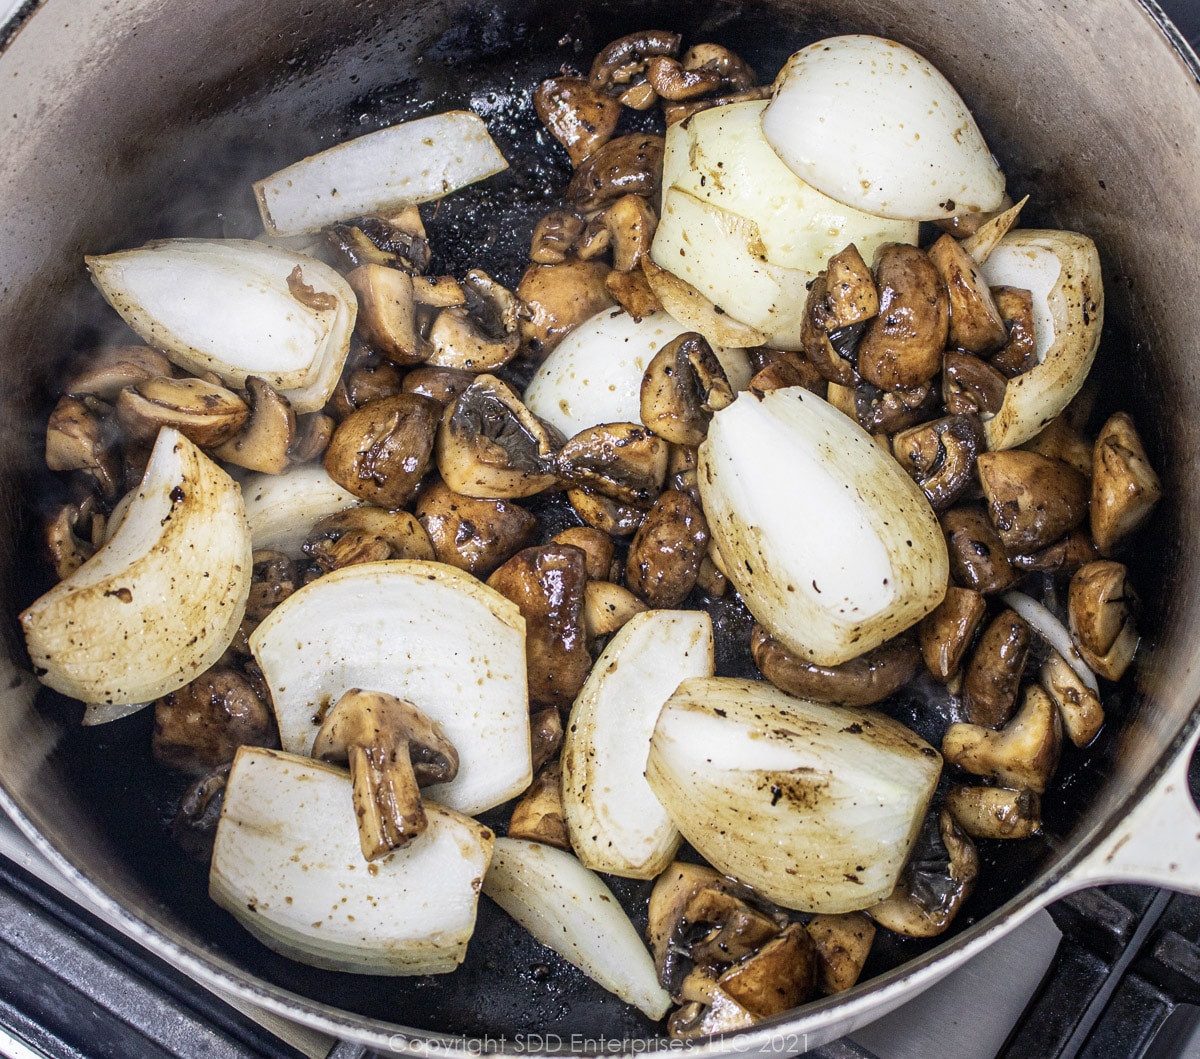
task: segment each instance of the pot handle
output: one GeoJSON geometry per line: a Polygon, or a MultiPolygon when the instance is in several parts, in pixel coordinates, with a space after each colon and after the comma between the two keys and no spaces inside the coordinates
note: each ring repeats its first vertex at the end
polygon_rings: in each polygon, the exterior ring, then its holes
{"type": "Polygon", "coordinates": [[[1190,794],[1188,774],[1193,754],[1200,740],[1200,723],[1194,723],[1172,759],[1144,793],[1101,843],[1069,872],[1064,889],[1123,882],[1153,885],[1200,895],[1200,813],[1190,794]]]}

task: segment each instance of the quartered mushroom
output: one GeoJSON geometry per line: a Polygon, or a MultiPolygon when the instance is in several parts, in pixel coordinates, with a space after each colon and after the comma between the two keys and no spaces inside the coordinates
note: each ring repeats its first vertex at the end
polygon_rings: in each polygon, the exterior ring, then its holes
{"type": "Polygon", "coordinates": [[[1084,525],[1075,528],[1062,538],[1047,547],[1035,551],[1010,555],[1010,560],[1014,568],[1023,572],[1041,572],[1071,574],[1083,565],[1100,557],[1091,535],[1084,525]]]}
{"type": "Polygon", "coordinates": [[[1097,560],[1080,568],[1072,577],[1068,594],[1069,621],[1072,640],[1088,665],[1100,676],[1113,681],[1119,680],[1132,661],[1140,639],[1132,613],[1136,597],[1127,579],[1127,569],[1123,564],[1110,560],[1097,560]]]}
{"type": "Polygon", "coordinates": [[[969,786],[960,784],[951,787],[946,796],[945,807],[967,834],[975,838],[1004,839],[1027,839],[1041,828],[1040,796],[1032,790],[997,787],[969,786]]]}
{"type": "Polygon", "coordinates": [[[390,218],[376,215],[366,216],[334,224],[325,229],[326,245],[347,271],[368,264],[376,264],[415,275],[423,273],[428,268],[431,252],[419,211],[413,206],[390,218]]]}
{"type": "Polygon", "coordinates": [[[521,344],[518,314],[518,298],[480,269],[472,269],[464,278],[462,285],[467,297],[467,304],[443,309],[434,320],[427,339],[431,351],[425,358],[430,365],[480,372],[491,371],[514,358],[521,344]]]}
{"type": "Polygon", "coordinates": [[[47,427],[44,454],[46,465],[51,471],[80,471],[90,476],[107,499],[115,499],[121,491],[124,477],[120,450],[107,416],[108,407],[97,399],[67,395],[60,399],[51,413],[47,427]]]}
{"type": "Polygon", "coordinates": [[[311,754],[315,759],[333,762],[347,762],[353,784],[353,800],[364,859],[371,861],[407,844],[426,829],[427,819],[419,787],[453,780],[458,771],[458,753],[437,724],[411,703],[384,692],[354,689],[346,691],[330,710],[317,733],[311,754]]]}
{"type": "Polygon", "coordinates": [[[1052,651],[1043,664],[1038,680],[1059,709],[1064,731],[1075,746],[1082,747],[1090,743],[1098,733],[1104,722],[1104,711],[1098,693],[1084,682],[1070,665],[1056,651],[1052,651]]]}
{"type": "Polygon", "coordinates": [[[639,268],[628,272],[613,270],[605,276],[605,288],[611,296],[637,323],[663,310],[663,304],[651,288],[644,272],[639,268]]]}
{"type": "Polygon", "coordinates": [[[1094,443],[1082,434],[1072,422],[1072,416],[1065,413],[1056,418],[1041,431],[1021,447],[1067,463],[1090,480],[1093,476],[1094,464],[1094,443]]]}
{"type": "Polygon", "coordinates": [[[404,372],[398,366],[363,348],[353,364],[344,371],[325,409],[338,422],[372,401],[402,393],[404,372]]]}
{"type": "Polygon", "coordinates": [[[631,536],[644,520],[646,512],[643,508],[623,503],[590,487],[576,487],[567,489],[566,495],[571,507],[583,522],[615,537],[631,536]]]}
{"type": "Polygon", "coordinates": [[[569,851],[571,846],[563,809],[561,766],[556,759],[537,772],[531,785],[514,806],[507,829],[508,837],[539,842],[569,851]]]}
{"type": "Polygon", "coordinates": [[[939,520],[946,537],[952,578],[956,584],[987,595],[1003,591],[1013,584],[1017,576],[1005,552],[1003,543],[984,510],[973,504],[953,508],[940,514],[939,520]]]}
{"type": "Polygon", "coordinates": [[[250,375],[245,381],[246,393],[250,410],[249,418],[238,432],[214,449],[214,455],[225,462],[253,471],[272,474],[283,474],[292,462],[292,452],[297,433],[296,417],[289,400],[262,379],[250,375]]]}
{"type": "Polygon", "coordinates": [[[927,817],[912,855],[891,896],[865,911],[880,925],[908,937],[934,937],[945,931],[972,890],[979,871],[979,857],[973,842],[949,811],[944,810],[927,817]]]}
{"type": "Polygon", "coordinates": [[[867,706],[883,700],[910,680],[920,664],[920,651],[911,636],[901,635],[847,662],[833,666],[819,665],[800,658],[775,639],[761,626],[756,624],[751,634],[750,648],[754,662],[769,681],[781,690],[800,698],[849,706],[867,706]]]}
{"type": "Polygon", "coordinates": [[[295,434],[289,452],[291,463],[305,463],[322,457],[327,448],[337,424],[333,417],[322,412],[312,412],[296,417],[295,434]]]}
{"type": "Polygon", "coordinates": [[[119,392],[126,387],[152,378],[173,376],[175,370],[168,358],[158,350],[146,345],[117,345],[104,347],[88,356],[86,363],[68,378],[64,388],[67,393],[78,395],[89,394],[107,401],[113,401],[119,392]]]}
{"type": "Polygon", "coordinates": [[[642,380],[640,397],[642,422],[660,437],[675,445],[697,447],[704,439],[712,413],[731,404],[735,396],[722,366],[706,339],[697,332],[684,332],[662,347],[651,361],[642,380]]]}
{"type": "Polygon", "coordinates": [[[433,545],[428,534],[415,516],[407,511],[390,511],[372,505],[351,508],[325,517],[314,524],[304,545],[304,552],[326,572],[354,564],[392,559],[433,560],[435,556],[433,545]]]}
{"type": "Polygon", "coordinates": [[[597,150],[577,168],[566,191],[567,201],[586,214],[604,208],[624,195],[635,194],[653,200],[657,197],[661,180],[664,143],[661,135],[637,133],[614,138],[597,150]]]}
{"type": "Polygon", "coordinates": [[[854,360],[857,344],[868,321],[878,314],[880,305],[878,291],[872,274],[855,245],[851,244],[832,257],[810,286],[805,308],[805,318],[801,333],[802,346],[809,359],[821,374],[831,381],[850,386],[859,381],[854,360]]]}
{"type": "Polygon", "coordinates": [[[557,264],[531,264],[519,281],[516,291],[521,306],[520,331],[522,341],[539,360],[548,356],[573,329],[604,309],[613,307],[615,303],[606,286],[606,279],[611,270],[608,264],[599,260],[587,261],[575,258],[569,258],[557,264]]]}
{"type": "Polygon", "coordinates": [[[696,585],[700,565],[710,546],[708,524],[700,503],[687,493],[667,489],[656,499],[636,533],[630,547],[625,565],[626,585],[653,608],[668,608],[680,606],[696,585]]]}
{"type": "Polygon", "coordinates": [[[841,914],[822,914],[814,916],[806,923],[806,928],[815,945],[818,963],[818,989],[829,996],[849,989],[858,981],[874,940],[876,928],[871,919],[861,911],[841,914]]]}
{"type": "Polygon", "coordinates": [[[828,383],[807,357],[784,351],[771,351],[774,355],[759,367],[748,383],[747,390],[759,397],[772,390],[795,386],[803,386],[823,398],[827,396],[828,383]]]}
{"type": "Polygon", "coordinates": [[[896,434],[892,442],[893,453],[904,469],[919,485],[935,511],[943,510],[957,501],[974,482],[977,457],[984,444],[982,425],[976,415],[953,415],[929,421],[896,434]]]}
{"type": "MultiPolygon", "coordinates": [[[[939,410],[939,392],[930,382],[910,389],[883,390],[867,382],[860,382],[855,389],[848,391],[848,407],[842,410],[858,422],[863,428],[876,437],[902,431],[935,417],[939,410]]],[[[830,383],[831,403],[834,385],[830,383]]],[[[884,437],[883,448],[889,449],[884,437]]]]}
{"type": "Polygon", "coordinates": [[[519,505],[500,499],[476,499],[456,493],[438,478],[423,489],[417,501],[415,514],[431,540],[437,560],[484,578],[517,552],[532,542],[538,526],[536,518],[519,505]]]}
{"type": "Polygon", "coordinates": [[[941,275],[948,292],[950,311],[948,345],[979,356],[985,356],[999,350],[1008,338],[1005,322],[977,263],[957,239],[948,233],[941,236],[928,250],[928,256],[941,275]]]}
{"type": "Polygon", "coordinates": [[[991,288],[992,296],[1006,331],[1006,341],[990,358],[991,365],[1007,378],[1013,378],[1033,369],[1038,363],[1032,292],[1026,289],[1003,285],[991,288]]]}
{"type": "Polygon", "coordinates": [[[752,1021],[780,1014],[798,1006],[815,993],[818,971],[818,961],[814,942],[801,923],[792,923],[757,951],[729,968],[718,979],[717,987],[750,1014],[752,1021]]]}
{"type": "Polygon", "coordinates": [[[554,457],[560,435],[552,431],[525,406],[516,392],[505,381],[485,373],[479,376],[446,410],[438,434],[435,453],[439,472],[448,486],[457,492],[473,497],[518,498],[534,495],[554,485],[557,480],[554,457]]]}
{"type": "Polygon", "coordinates": [[[927,669],[937,682],[947,683],[958,673],[965,655],[986,612],[986,604],[981,593],[973,589],[950,585],[941,604],[918,625],[918,640],[927,669]]]}
{"type": "Polygon", "coordinates": [[[658,220],[656,212],[646,197],[639,194],[627,194],[618,199],[606,208],[601,219],[608,234],[612,252],[614,269],[620,272],[640,271],[641,261],[649,251],[658,220]]]}
{"type": "Polygon", "coordinates": [[[946,763],[1004,786],[1043,793],[1057,765],[1061,744],[1061,723],[1058,710],[1053,701],[1041,687],[1029,684],[1025,690],[1021,708],[1001,731],[959,721],[951,724],[944,734],[941,751],[946,763]]]}
{"type": "Polygon", "coordinates": [[[1090,512],[1091,531],[1099,553],[1107,557],[1117,551],[1133,533],[1145,523],[1162,495],[1161,483],[1149,460],[1132,420],[1127,413],[1120,412],[1113,415],[1102,427],[1094,446],[1090,512]]]}
{"type": "Polygon", "coordinates": [[[359,310],[356,320],[357,330],[364,340],[393,362],[404,365],[422,363],[428,353],[428,348],[420,332],[414,298],[414,280],[410,273],[369,261],[349,273],[346,278],[358,296],[359,310]]]}
{"type": "Polygon", "coordinates": [[[946,410],[951,414],[975,414],[982,417],[992,416],[1002,407],[1007,381],[1004,375],[989,363],[975,356],[957,351],[950,351],[944,356],[941,391],[946,410]]]}
{"type": "Polygon", "coordinates": [[[727,92],[742,92],[757,85],[757,76],[754,70],[737,54],[724,46],[709,42],[703,42],[690,46],[680,59],[684,71],[712,71],[720,76],[720,89],[727,92]]]}
{"type": "Polygon", "coordinates": [[[561,76],[541,82],[533,95],[535,112],[542,123],[556,140],[567,150],[572,166],[577,166],[612,137],[621,114],[621,105],[599,87],[584,78],[561,76]]]}
{"type": "Polygon", "coordinates": [[[592,489],[621,503],[644,508],[652,504],[661,491],[665,482],[669,444],[640,423],[608,423],[588,428],[569,438],[555,457],[558,475],[573,485],[592,489]]]}
{"type": "Polygon", "coordinates": [[[967,719],[973,724],[999,729],[1013,714],[1031,643],[1031,631],[1026,622],[1013,610],[1005,609],[984,629],[964,670],[961,692],[967,719]]]}
{"type": "Polygon", "coordinates": [[[589,580],[585,588],[584,611],[584,624],[589,643],[595,644],[600,640],[615,633],[635,615],[647,609],[647,604],[627,588],[614,582],[589,580]]]}
{"type": "Polygon", "coordinates": [[[1066,463],[1024,450],[1008,449],[979,454],[977,464],[990,518],[1004,546],[1010,553],[1027,552],[1047,547],[1087,518],[1089,489],[1086,479],[1066,463]]]}
{"type": "Polygon", "coordinates": [[[584,231],[586,222],[574,212],[563,209],[554,209],[536,221],[531,239],[530,260],[537,264],[560,264],[577,251],[578,240],[584,231]]]}
{"type": "Polygon", "coordinates": [[[571,526],[557,533],[551,539],[551,543],[578,547],[584,552],[586,559],[587,576],[589,580],[612,581],[617,575],[617,568],[614,564],[614,544],[611,536],[591,526],[571,526]]]}

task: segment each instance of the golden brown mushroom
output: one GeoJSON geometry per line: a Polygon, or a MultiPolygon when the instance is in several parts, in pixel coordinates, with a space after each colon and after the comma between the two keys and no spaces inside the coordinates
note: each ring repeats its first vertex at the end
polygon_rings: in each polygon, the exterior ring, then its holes
{"type": "Polygon", "coordinates": [[[291,464],[291,453],[296,437],[296,417],[289,401],[263,379],[252,376],[244,381],[251,414],[242,429],[214,450],[214,455],[226,462],[249,470],[272,474],[283,474],[291,464]]]}
{"type": "Polygon", "coordinates": [[[640,413],[642,422],[660,437],[675,445],[696,447],[704,440],[713,413],[731,404],[735,396],[723,368],[706,339],[697,332],[685,332],[664,345],[653,357],[643,376],[640,393],[640,413]]]}
{"type": "Polygon", "coordinates": [[[1055,703],[1059,710],[1064,730],[1075,746],[1082,747],[1090,743],[1098,733],[1104,722],[1104,711],[1098,693],[1086,684],[1069,664],[1056,652],[1052,651],[1042,666],[1039,681],[1055,703]]]}
{"type": "Polygon", "coordinates": [[[567,210],[557,209],[549,212],[539,219],[535,225],[531,239],[530,260],[538,264],[560,264],[576,251],[578,241],[585,229],[585,221],[576,214],[567,210]]]}
{"type": "Polygon", "coordinates": [[[326,572],[358,563],[393,559],[434,560],[435,552],[428,534],[414,515],[406,511],[390,511],[373,506],[358,506],[320,519],[312,528],[303,546],[304,552],[326,572]]]}
{"type": "Polygon", "coordinates": [[[585,554],[588,580],[612,581],[618,572],[614,564],[614,546],[612,538],[608,534],[589,526],[574,526],[565,529],[555,534],[551,539],[552,543],[570,545],[580,548],[585,554]]]}
{"type": "Polygon", "coordinates": [[[568,488],[566,495],[571,506],[580,519],[588,525],[616,537],[633,535],[644,519],[646,512],[642,508],[623,503],[589,487],[568,488]]]}
{"type": "Polygon", "coordinates": [[[1133,659],[1139,640],[1132,607],[1136,597],[1127,579],[1127,569],[1123,564],[1110,560],[1098,560],[1081,567],[1072,578],[1068,593],[1068,612],[1072,640],[1089,666],[1101,676],[1113,681],[1119,680],[1133,659]]]}
{"type": "Polygon", "coordinates": [[[121,455],[107,415],[108,408],[96,398],[81,398],[68,395],[60,399],[51,413],[46,432],[45,459],[47,467],[53,471],[81,471],[93,479],[104,497],[111,500],[120,494],[124,480],[121,455]]]}
{"type": "Polygon", "coordinates": [[[196,378],[153,377],[127,386],[117,395],[115,408],[117,420],[137,440],[151,443],[162,427],[174,427],[198,445],[208,448],[218,446],[238,432],[250,417],[250,408],[238,395],[222,386],[196,378]]]}
{"type": "Polygon", "coordinates": [[[349,273],[346,278],[357,294],[359,307],[356,319],[356,328],[365,341],[394,363],[408,365],[423,362],[429,350],[419,330],[413,291],[413,277],[405,271],[372,262],[360,266],[349,273]]]}
{"type": "Polygon", "coordinates": [[[429,365],[478,372],[492,371],[516,357],[521,341],[517,297],[482,270],[472,269],[464,278],[462,286],[467,298],[466,305],[441,309],[430,329],[427,340],[431,350],[425,358],[429,365]]]}
{"type": "Polygon", "coordinates": [[[416,515],[431,540],[437,560],[484,578],[532,540],[537,530],[537,519],[522,507],[502,499],[476,499],[457,494],[438,478],[423,489],[416,505],[416,515]]]}
{"type": "Polygon", "coordinates": [[[812,917],[805,926],[815,945],[818,962],[818,987],[823,994],[830,995],[849,989],[857,982],[870,951],[877,929],[869,917],[860,911],[842,914],[820,914],[812,917]]]}
{"type": "Polygon", "coordinates": [[[615,303],[606,286],[606,278],[611,270],[607,263],[597,260],[587,261],[569,258],[558,264],[531,264],[522,277],[515,292],[521,304],[520,332],[523,342],[536,359],[543,359],[578,325],[604,309],[613,307],[615,303]]]}
{"type": "Polygon", "coordinates": [[[560,76],[543,81],[533,93],[534,109],[542,123],[567,150],[572,166],[577,166],[612,137],[621,113],[620,103],[584,78],[560,76]]]}
{"type": "Polygon", "coordinates": [[[407,209],[395,217],[367,216],[332,225],[325,232],[326,243],[337,262],[346,272],[368,263],[375,263],[417,275],[426,271],[430,258],[430,249],[419,214],[415,209],[407,209]]]}
{"type": "Polygon", "coordinates": [[[976,590],[950,585],[942,602],[918,626],[919,643],[927,668],[934,679],[944,684],[957,674],[963,659],[986,612],[986,605],[982,594],[976,590]]]}
{"type": "Polygon", "coordinates": [[[1039,794],[1029,790],[1016,790],[1008,788],[955,785],[947,793],[945,806],[966,833],[974,838],[1005,839],[1019,839],[1029,837],[1041,828],[1039,794]]]}
{"type": "Polygon", "coordinates": [[[626,561],[626,585],[653,608],[669,608],[679,606],[690,593],[697,580],[700,565],[709,547],[708,525],[700,504],[687,493],[669,490],[658,497],[635,534],[626,561]]]}
{"type": "Polygon", "coordinates": [[[590,488],[621,503],[646,508],[657,498],[665,483],[669,444],[640,423],[610,423],[587,428],[566,441],[556,456],[557,473],[572,485],[590,488]]]}
{"type": "Polygon", "coordinates": [[[990,518],[1005,548],[1011,553],[1034,551],[1050,545],[1080,523],[1088,515],[1088,484],[1085,478],[1067,464],[1030,451],[1010,449],[979,454],[977,464],[990,518]]]}
{"type": "Polygon", "coordinates": [[[612,581],[589,581],[585,587],[584,624],[589,643],[594,645],[602,638],[614,634],[634,615],[647,609],[647,605],[627,588],[612,581]]]}
{"type": "Polygon", "coordinates": [[[962,697],[967,718],[971,723],[992,728],[1000,728],[1011,717],[1016,705],[1019,687],[1029,652],[1031,637],[1029,626],[1012,609],[1005,609],[985,628],[964,670],[962,697]]]}
{"type": "Polygon", "coordinates": [[[892,443],[893,453],[902,467],[918,484],[935,511],[944,510],[957,501],[973,483],[977,457],[984,444],[983,427],[976,415],[953,415],[929,421],[896,434],[892,443]]]}
{"type": "Polygon", "coordinates": [[[510,838],[523,839],[544,843],[568,851],[572,848],[563,810],[561,766],[556,759],[537,772],[532,783],[514,807],[508,825],[507,834],[510,838]]]}
{"type": "Polygon", "coordinates": [[[609,43],[594,57],[589,73],[589,81],[593,86],[618,96],[625,92],[629,86],[643,79],[649,60],[657,55],[677,55],[681,40],[680,34],[661,30],[646,30],[628,34],[609,43]]]}
{"type": "Polygon", "coordinates": [[[1003,786],[1043,793],[1057,765],[1061,744],[1061,722],[1057,707],[1041,687],[1029,684],[1025,689],[1022,707],[1001,731],[959,721],[950,725],[943,737],[941,753],[947,763],[1003,786]]]}
{"type": "Polygon", "coordinates": [[[555,707],[535,710],[530,716],[530,727],[532,768],[535,773],[539,772],[545,764],[557,755],[563,743],[564,733],[561,714],[555,707]]]}
{"type": "Polygon", "coordinates": [[[1162,495],[1161,482],[1150,464],[1132,419],[1125,413],[1119,412],[1112,416],[1100,430],[1094,449],[1090,512],[1091,531],[1101,556],[1109,556],[1119,549],[1132,534],[1146,522],[1162,495]]]}
{"type": "Polygon", "coordinates": [[[948,345],[982,357],[999,350],[1009,337],[1001,314],[975,260],[951,234],[944,234],[928,249],[928,256],[940,273],[948,291],[950,317],[949,322],[948,345]]]}

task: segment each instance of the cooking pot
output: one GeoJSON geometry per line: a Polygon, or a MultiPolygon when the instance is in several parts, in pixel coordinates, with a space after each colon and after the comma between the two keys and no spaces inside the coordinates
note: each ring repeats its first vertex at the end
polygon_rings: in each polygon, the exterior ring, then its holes
{"type": "Polygon", "coordinates": [[[190,0],[45,0],[8,40],[0,59],[0,502],[0,587],[7,649],[0,664],[0,802],[44,853],[134,938],[209,985],[340,1037],[386,1050],[425,1052],[447,1047],[595,1052],[622,1038],[643,1049],[652,1030],[569,969],[533,968],[541,957],[500,915],[483,917],[466,967],[448,980],[361,979],[309,969],[267,953],[204,898],[204,872],[170,851],[161,817],[173,794],[144,749],[145,716],[82,732],[78,707],[37,690],[13,618],[41,587],[29,561],[46,476],[38,470],[46,397],[67,351],[102,341],[111,327],[81,269],[82,256],[173,234],[253,234],[249,182],[284,163],[382,123],[453,106],[471,106],[489,121],[514,164],[502,181],[446,205],[437,244],[461,272],[485,242],[510,283],[524,246],[521,223],[547,208],[543,187],[566,174],[534,142],[521,108],[536,81],[634,27],[658,24],[741,48],[769,73],[795,48],[829,32],[855,30],[891,36],[923,51],[957,84],[1005,167],[1013,193],[1034,192],[1033,221],[1089,232],[1101,248],[1111,324],[1099,402],[1133,408],[1167,488],[1148,543],[1131,562],[1147,604],[1138,673],[1109,702],[1110,724],[1090,752],[1068,761],[1041,839],[997,856],[954,937],[931,945],[893,943],[892,966],[854,988],[748,1032],[699,1046],[701,1053],[800,1051],[853,1030],[921,991],[1059,896],[1102,882],[1135,881],[1200,892],[1200,821],[1188,791],[1187,767],[1200,733],[1200,480],[1191,471],[1200,459],[1199,287],[1193,277],[1200,213],[1200,65],[1150,0],[1011,0],[999,5],[940,0],[699,0],[695,2],[394,0],[190,0]]]}

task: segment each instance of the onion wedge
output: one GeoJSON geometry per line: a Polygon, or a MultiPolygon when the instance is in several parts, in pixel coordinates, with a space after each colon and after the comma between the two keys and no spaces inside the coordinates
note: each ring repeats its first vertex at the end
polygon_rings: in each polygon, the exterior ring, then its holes
{"type": "Polygon", "coordinates": [[[639,934],[607,886],[570,854],[542,844],[517,839],[497,838],[491,865],[484,881],[483,892],[541,942],[623,1000],[655,1020],[662,1018],[670,1006],[670,997],[659,984],[654,963],[639,934]]]}
{"type": "Polygon", "coordinates": [[[1058,416],[1080,390],[1094,361],[1103,326],[1104,296],[1098,251],[1090,238],[1072,231],[1017,229],[1004,235],[980,269],[989,286],[1007,285],[1032,291],[1038,365],[1008,381],[1001,409],[983,424],[988,449],[994,450],[1016,447],[1030,440],[1058,416]]]}
{"type": "Polygon", "coordinates": [[[914,844],[942,768],[938,752],[898,722],[868,709],[826,706],[790,697],[765,682],[713,677],[685,680],[663,707],[653,737],[645,775],[651,787],[684,836],[713,867],[755,888],[763,897],[792,909],[838,914],[864,908],[890,894],[914,844]]]}
{"type": "Polygon", "coordinates": [[[294,558],[301,557],[303,544],[315,522],[325,517],[365,503],[332,480],[320,462],[296,465],[281,475],[258,473],[246,476],[241,483],[254,550],[275,550],[294,558]]]}
{"type": "Polygon", "coordinates": [[[224,653],[242,619],[253,573],[250,536],[240,491],[232,479],[183,435],[168,427],[160,431],[142,480],[114,536],[93,557],[31,605],[20,617],[34,670],[46,685],[86,703],[129,704],[148,702],[183,686],[209,668],[224,653]]]}
{"type": "Polygon", "coordinates": [[[372,862],[368,871],[362,861],[348,774],[339,768],[265,748],[241,747],[229,776],[210,869],[210,895],[267,946],[289,957],[322,968],[359,973],[402,975],[448,973],[461,964],[475,923],[479,889],[489,863],[494,835],[488,828],[447,808],[426,802],[427,830],[406,846],[372,862]]]}
{"type": "Polygon", "coordinates": [[[429,798],[468,814],[479,813],[521,793],[532,779],[526,674],[525,625],[516,605],[468,574],[442,563],[411,560],[393,560],[352,565],[321,577],[288,597],[254,630],[249,644],[270,688],[283,750],[308,755],[327,710],[350,688],[371,688],[409,701],[436,722],[459,753],[460,765],[456,779],[425,788],[429,798]]]}
{"type": "Polygon", "coordinates": [[[85,258],[97,287],[132,329],[149,344],[162,350],[172,361],[195,375],[213,372],[227,385],[241,388],[249,375],[260,377],[287,398],[298,413],[321,409],[336,383],[347,355],[358,306],[353,289],[335,270],[317,260],[251,240],[172,239],[152,242],[135,249],[85,258]]]}
{"type": "Polygon", "coordinates": [[[350,140],[295,163],[253,184],[266,233],[279,237],[317,231],[329,223],[366,214],[395,212],[406,206],[431,201],[507,168],[507,163],[479,117],[469,111],[452,111],[396,125],[350,140]]]}
{"type": "Polygon", "coordinates": [[[635,615],[621,628],[599,657],[571,709],[562,754],[562,798],[571,844],[584,865],[595,870],[632,878],[652,879],[667,867],[679,845],[679,833],[647,784],[644,775],[646,756],[658,713],[681,679],[714,674],[714,651],[711,618],[703,611],[652,610],[635,615]]]}
{"type": "Polygon", "coordinates": [[[871,649],[919,621],[942,601],[950,569],[944,537],[925,496],[894,459],[854,422],[802,387],[767,392],[760,400],[745,396],[715,414],[699,453],[698,481],[710,530],[728,576],[757,620],[799,657],[823,665],[838,665],[871,649]]]}

